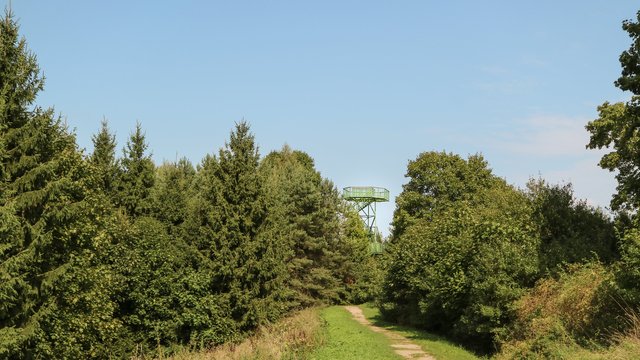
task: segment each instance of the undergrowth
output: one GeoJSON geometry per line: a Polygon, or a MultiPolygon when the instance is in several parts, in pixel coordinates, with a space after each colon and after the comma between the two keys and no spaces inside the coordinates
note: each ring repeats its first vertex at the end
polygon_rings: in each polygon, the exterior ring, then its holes
{"type": "Polygon", "coordinates": [[[543,279],[526,295],[516,302],[515,307],[516,318],[506,338],[502,340],[501,350],[494,358],[499,359],[624,359],[637,358],[640,353],[640,318],[635,311],[627,310],[616,301],[613,278],[613,274],[601,264],[594,262],[582,265],[573,265],[566,268],[557,279],[551,278],[543,279]]]}
{"type": "Polygon", "coordinates": [[[322,331],[323,323],[317,308],[303,310],[273,324],[260,327],[252,336],[239,343],[230,343],[208,350],[194,350],[184,349],[169,357],[160,356],[159,359],[180,360],[261,360],[292,359],[307,359],[310,351],[318,346],[322,341],[322,331]]]}

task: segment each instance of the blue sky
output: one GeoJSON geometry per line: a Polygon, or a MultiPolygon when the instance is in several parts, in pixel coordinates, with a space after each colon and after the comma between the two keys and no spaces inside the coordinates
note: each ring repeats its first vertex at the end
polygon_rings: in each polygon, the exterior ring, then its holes
{"type": "MultiPolygon", "coordinates": [[[[389,188],[393,197],[401,192],[407,162],[423,151],[444,150],[461,154],[482,153],[496,174],[521,187],[531,177],[541,176],[553,182],[572,181],[577,195],[596,205],[607,206],[615,185],[614,175],[596,167],[601,152],[584,150],[589,137],[583,126],[597,115],[596,107],[605,101],[622,101],[630,97],[612,86],[620,71],[618,56],[631,42],[621,27],[622,20],[634,18],[640,6],[624,0],[548,1],[240,1],[59,1],[13,0],[12,7],[30,47],[37,56],[47,80],[37,104],[54,107],[76,131],[79,145],[91,152],[91,135],[98,130],[101,118],[106,117],[122,148],[137,120],[142,123],[156,163],[184,156],[196,163],[223,145],[235,123],[243,118],[250,122],[263,155],[286,143],[313,156],[318,169],[338,186],[373,185],[389,188]]],[[[378,227],[387,235],[394,202],[379,205],[378,227]]]]}

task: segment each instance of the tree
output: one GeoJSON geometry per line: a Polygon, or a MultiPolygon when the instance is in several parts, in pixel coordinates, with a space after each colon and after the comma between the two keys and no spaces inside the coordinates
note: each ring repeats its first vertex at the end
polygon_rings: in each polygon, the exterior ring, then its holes
{"type": "Polygon", "coordinates": [[[137,123],[135,130],[131,135],[123,151],[124,156],[121,161],[120,179],[118,180],[117,197],[118,205],[122,206],[127,214],[134,218],[147,213],[149,205],[148,199],[155,180],[155,167],[150,155],[146,152],[148,145],[140,123],[137,123]]]}
{"type": "Polygon", "coordinates": [[[423,152],[415,160],[409,161],[405,177],[409,178],[408,184],[403,185],[403,191],[396,199],[396,209],[394,213],[392,225],[393,227],[392,240],[401,236],[408,227],[418,219],[428,216],[458,201],[471,200],[481,189],[490,187],[494,180],[484,158],[480,154],[470,155],[466,161],[458,155],[442,152],[423,152]]]}
{"type": "Polygon", "coordinates": [[[631,91],[632,97],[628,102],[611,104],[607,102],[598,107],[598,118],[588,123],[585,128],[590,132],[590,141],[586,148],[607,148],[611,150],[601,158],[599,165],[603,168],[616,173],[617,187],[611,202],[612,209],[618,212],[617,224],[619,237],[620,259],[615,268],[616,283],[618,287],[618,293],[626,304],[635,309],[640,305],[640,294],[638,264],[640,264],[640,244],[638,211],[640,207],[640,10],[634,20],[625,20],[622,27],[632,39],[631,47],[622,53],[619,58],[622,68],[621,76],[615,82],[615,86],[624,91],[631,91]]]}
{"type": "Polygon", "coordinates": [[[591,207],[584,201],[575,200],[571,184],[559,185],[549,185],[543,179],[529,181],[527,185],[527,195],[532,204],[534,221],[539,228],[541,241],[539,258],[541,272],[555,274],[566,264],[582,262],[594,259],[607,263],[613,262],[619,256],[613,221],[599,209],[591,207]]]}
{"type": "Polygon", "coordinates": [[[282,150],[271,153],[263,159],[260,169],[265,179],[268,207],[267,228],[271,237],[278,239],[279,245],[291,250],[287,253],[288,287],[293,291],[292,306],[296,308],[311,306],[321,303],[340,303],[350,301],[356,284],[363,291],[361,264],[367,260],[367,249],[368,241],[365,233],[353,230],[353,226],[363,230],[361,221],[354,225],[353,221],[342,214],[350,215],[349,210],[342,202],[333,184],[322,177],[315,168],[313,159],[304,152],[292,150],[286,145],[282,150]]]}
{"type": "Polygon", "coordinates": [[[187,216],[187,208],[188,202],[192,189],[192,183],[196,174],[194,167],[185,157],[175,163],[165,162],[156,169],[156,180],[150,194],[150,211],[153,216],[162,222],[172,230],[184,223],[187,216]]]}
{"type": "Polygon", "coordinates": [[[107,271],[96,260],[95,254],[101,221],[105,216],[105,209],[100,205],[105,199],[92,191],[95,187],[92,174],[77,148],[74,137],[51,110],[32,106],[38,92],[44,84],[34,57],[27,49],[25,39],[18,39],[18,26],[9,12],[0,22],[0,125],[0,235],[0,358],[50,358],[107,357],[109,345],[117,342],[120,326],[113,318],[114,305],[110,298],[112,283],[107,271]]]}
{"type": "Polygon", "coordinates": [[[115,150],[116,146],[115,135],[112,134],[109,129],[107,120],[105,118],[101,123],[101,128],[99,132],[91,137],[95,149],[89,159],[91,164],[92,164],[97,168],[101,188],[106,194],[111,194],[114,189],[118,174],[118,170],[115,155],[115,150]]]}
{"type": "Polygon", "coordinates": [[[108,235],[114,244],[109,250],[110,266],[113,274],[121,285],[113,297],[117,299],[117,312],[118,318],[127,331],[125,350],[130,351],[134,348],[144,354],[151,354],[161,346],[171,347],[177,344],[190,345],[198,347],[223,342],[231,338],[235,327],[228,315],[229,309],[224,302],[219,301],[219,296],[210,292],[211,275],[207,268],[207,260],[194,248],[174,234],[168,234],[166,225],[155,219],[143,216],[136,219],[133,224],[123,221],[112,223],[108,235]]]}
{"type": "Polygon", "coordinates": [[[620,103],[611,104],[607,102],[598,107],[599,117],[586,125],[586,129],[591,133],[587,149],[613,148],[610,152],[604,155],[599,162],[601,167],[610,171],[617,171],[616,178],[618,182],[617,191],[614,195],[611,204],[613,210],[627,211],[633,213],[640,207],[640,68],[640,12],[638,12],[636,22],[629,20],[623,22],[623,29],[627,31],[633,42],[630,48],[620,55],[620,62],[622,66],[622,74],[615,83],[616,87],[624,91],[629,91],[634,95],[626,104],[620,103]]]}
{"type": "Polygon", "coordinates": [[[263,232],[267,212],[262,179],[258,173],[259,153],[248,124],[244,122],[237,123],[228,143],[218,153],[218,157],[208,156],[204,159],[194,182],[194,198],[190,204],[189,217],[185,223],[185,233],[191,243],[210,259],[212,275],[211,291],[230,304],[230,318],[234,320],[238,331],[246,331],[280,316],[285,310],[283,299],[285,268],[283,250],[276,245],[275,240],[263,232]]]}
{"type": "Polygon", "coordinates": [[[538,261],[537,254],[539,243],[529,201],[523,194],[492,174],[481,157],[475,156],[466,161],[455,155],[443,153],[422,153],[415,162],[410,162],[408,172],[410,178],[399,198],[396,213],[411,220],[403,223],[402,232],[395,232],[393,241],[387,246],[388,267],[382,290],[380,305],[384,316],[395,321],[406,322],[453,336],[482,351],[488,351],[505,330],[511,316],[511,305],[535,280],[538,273],[538,261]]]}

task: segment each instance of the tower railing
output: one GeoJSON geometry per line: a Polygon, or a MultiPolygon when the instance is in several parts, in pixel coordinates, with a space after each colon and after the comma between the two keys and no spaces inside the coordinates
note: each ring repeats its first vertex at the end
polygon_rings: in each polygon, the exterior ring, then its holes
{"type": "Polygon", "coordinates": [[[379,187],[363,186],[353,186],[351,187],[347,187],[343,189],[343,197],[348,200],[369,199],[373,199],[377,201],[389,201],[389,192],[387,189],[379,187]]]}

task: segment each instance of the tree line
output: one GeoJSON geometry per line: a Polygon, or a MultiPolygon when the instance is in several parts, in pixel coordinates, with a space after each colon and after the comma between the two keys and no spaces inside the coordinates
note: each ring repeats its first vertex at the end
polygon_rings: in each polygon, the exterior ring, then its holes
{"type": "Polygon", "coordinates": [[[563,358],[580,347],[599,350],[625,339],[625,334],[637,334],[640,307],[640,152],[640,11],[636,20],[623,21],[623,28],[632,39],[632,46],[621,54],[622,73],[615,86],[632,94],[630,101],[611,104],[607,102],[598,108],[599,117],[585,125],[590,137],[587,149],[603,148],[608,150],[599,163],[602,168],[614,172],[618,183],[611,205],[611,213],[606,213],[574,197],[571,185],[552,185],[541,179],[532,179],[524,190],[515,188],[493,173],[482,155],[461,156],[443,152],[426,152],[409,162],[406,175],[408,179],[396,201],[391,238],[387,247],[383,285],[377,303],[386,319],[421,327],[450,337],[481,353],[497,354],[503,358],[563,358]]]}
{"type": "Polygon", "coordinates": [[[341,199],[333,183],[321,176],[309,154],[286,147],[262,157],[246,121],[237,123],[225,145],[195,166],[186,159],[154,165],[142,127],[138,123],[118,157],[116,141],[105,120],[93,138],[94,150],[89,156],[78,148],[74,135],[53,111],[34,104],[45,83],[34,54],[30,52],[13,16],[8,13],[0,22],[0,358],[13,359],[50,358],[100,358],[123,357],[186,346],[204,348],[239,339],[261,325],[308,306],[361,301],[370,296],[368,239],[355,212],[341,199]]]}

